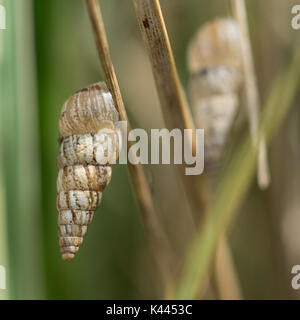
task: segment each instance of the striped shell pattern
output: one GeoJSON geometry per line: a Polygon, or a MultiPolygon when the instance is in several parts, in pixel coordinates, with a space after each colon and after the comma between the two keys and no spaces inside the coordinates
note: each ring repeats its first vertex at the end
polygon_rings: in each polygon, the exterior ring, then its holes
{"type": "Polygon", "coordinates": [[[205,136],[205,165],[208,170],[212,170],[218,166],[226,141],[229,132],[238,109],[239,101],[238,92],[242,83],[242,76],[240,38],[239,28],[235,20],[228,18],[220,18],[201,27],[191,41],[188,50],[188,66],[190,74],[189,89],[189,94],[196,124],[198,128],[204,128],[205,136]]]}
{"type": "Polygon", "coordinates": [[[116,126],[119,116],[113,102],[112,97],[105,84],[101,82],[89,86],[77,92],[66,101],[62,109],[59,120],[60,144],[57,161],[59,169],[57,181],[57,200],[59,235],[59,242],[63,261],[69,261],[74,258],[93,218],[95,211],[101,202],[102,192],[110,181],[112,172],[111,164],[117,160],[119,151],[119,136],[116,126]]]}

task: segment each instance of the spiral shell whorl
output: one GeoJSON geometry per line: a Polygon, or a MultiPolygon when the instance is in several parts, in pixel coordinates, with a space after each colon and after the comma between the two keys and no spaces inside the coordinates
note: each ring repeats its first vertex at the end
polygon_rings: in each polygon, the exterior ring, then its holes
{"type": "Polygon", "coordinates": [[[101,202],[102,192],[110,181],[112,170],[110,164],[117,160],[119,144],[117,131],[115,124],[118,119],[118,113],[114,106],[112,98],[104,83],[96,83],[77,92],[66,101],[62,109],[59,121],[61,140],[57,161],[59,169],[57,181],[57,202],[59,233],[59,241],[63,260],[69,261],[74,258],[93,218],[95,211],[101,202]]]}
{"type": "Polygon", "coordinates": [[[59,130],[62,137],[69,136],[75,134],[96,133],[102,128],[114,128],[114,123],[119,120],[118,113],[114,105],[112,97],[104,82],[93,84],[78,91],[65,102],[62,109],[59,121],[59,130]]]}

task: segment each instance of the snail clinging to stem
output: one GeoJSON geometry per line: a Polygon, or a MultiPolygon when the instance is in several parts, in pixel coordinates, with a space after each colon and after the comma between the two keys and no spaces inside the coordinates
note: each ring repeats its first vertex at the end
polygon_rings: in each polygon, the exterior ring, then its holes
{"type": "Polygon", "coordinates": [[[231,127],[238,108],[239,102],[238,94],[243,82],[243,77],[241,61],[240,34],[239,28],[234,19],[228,18],[220,18],[206,24],[198,30],[191,42],[188,49],[188,66],[190,74],[189,93],[195,119],[197,126],[205,129],[205,165],[208,170],[214,170],[218,165],[231,127]]]}
{"type": "Polygon", "coordinates": [[[100,82],[81,89],[68,99],[63,106],[59,120],[60,144],[57,161],[59,169],[57,181],[57,200],[59,235],[59,241],[63,260],[68,261],[72,260],[77,252],[89,225],[93,218],[94,213],[101,201],[102,192],[110,181],[112,171],[111,166],[117,159],[119,151],[119,137],[116,123],[119,119],[119,115],[114,105],[112,97],[105,84],[100,82]]]}

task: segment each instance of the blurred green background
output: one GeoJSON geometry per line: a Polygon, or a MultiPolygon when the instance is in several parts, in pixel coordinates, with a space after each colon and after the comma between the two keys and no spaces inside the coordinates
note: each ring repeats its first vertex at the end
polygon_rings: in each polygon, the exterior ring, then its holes
{"type": "MultiPolygon", "coordinates": [[[[159,297],[160,287],[145,239],[143,228],[126,166],[114,165],[112,181],[104,193],[102,202],[76,259],[68,264],[61,260],[58,242],[56,199],[56,156],[58,148],[58,120],[61,106],[68,97],[83,86],[103,79],[84,0],[0,0],[6,9],[7,30],[0,30],[0,264],[7,268],[7,290],[0,290],[0,298],[21,299],[140,299],[159,297]]],[[[291,289],[291,266],[300,263],[300,200],[299,196],[300,184],[299,159],[300,115],[299,96],[280,130],[274,139],[270,151],[272,185],[267,191],[261,192],[254,182],[230,234],[230,241],[244,297],[249,299],[298,298],[300,293],[291,289]]],[[[133,126],[147,129],[164,127],[150,66],[138,28],[131,0],[100,0],[114,64],[129,117],[133,126]]],[[[300,31],[293,31],[290,24],[293,0],[247,0],[251,36],[256,65],[259,88],[263,101],[280,69],[288,64],[294,46],[299,43],[300,31]]],[[[155,204],[174,247],[180,267],[190,237],[191,221],[187,219],[190,209],[174,166],[149,166],[145,168],[155,204]]],[[[162,7],[181,80],[187,87],[186,49],[190,39],[201,24],[218,16],[230,16],[228,2],[217,0],[161,0],[162,7]]]]}

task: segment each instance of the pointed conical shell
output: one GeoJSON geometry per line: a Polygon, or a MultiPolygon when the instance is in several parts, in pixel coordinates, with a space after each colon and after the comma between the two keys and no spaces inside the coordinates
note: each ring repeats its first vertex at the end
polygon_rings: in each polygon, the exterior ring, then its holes
{"type": "Polygon", "coordinates": [[[85,234],[86,234],[88,226],[91,222],[94,215],[94,211],[74,210],[60,210],[58,215],[59,235],[59,241],[63,260],[68,261],[72,260],[77,252],[85,234]]]}
{"type": "Polygon", "coordinates": [[[201,27],[192,40],[188,49],[188,66],[191,74],[189,84],[189,94],[197,128],[204,128],[205,138],[205,166],[207,171],[212,171],[218,166],[227,138],[238,108],[239,101],[238,92],[242,84],[242,79],[240,37],[240,33],[237,23],[232,19],[224,18],[210,22],[201,27]]]}
{"type": "Polygon", "coordinates": [[[59,242],[63,260],[68,261],[72,260],[79,249],[95,211],[101,202],[102,192],[110,181],[112,170],[110,165],[117,160],[119,147],[119,136],[116,129],[115,124],[118,119],[118,113],[114,106],[112,98],[104,83],[98,83],[89,86],[75,93],[63,106],[59,122],[61,141],[57,159],[59,170],[57,181],[57,200],[59,235],[59,242]]]}

